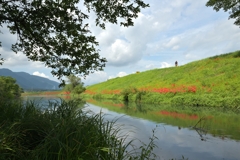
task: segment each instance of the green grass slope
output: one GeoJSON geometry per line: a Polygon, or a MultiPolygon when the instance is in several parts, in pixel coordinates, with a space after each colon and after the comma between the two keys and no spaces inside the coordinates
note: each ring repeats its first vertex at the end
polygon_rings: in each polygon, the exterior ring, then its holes
{"type": "Polygon", "coordinates": [[[240,103],[240,51],[236,51],[234,52],[220,55],[197,61],[186,64],[182,66],[159,69],[155,69],[129,75],[124,77],[111,79],[107,81],[87,87],[85,94],[85,96],[89,95],[98,98],[109,98],[126,100],[131,101],[140,101],[149,103],[157,103],[180,104],[195,105],[199,106],[203,105],[212,106],[235,107],[239,107],[240,103]]]}

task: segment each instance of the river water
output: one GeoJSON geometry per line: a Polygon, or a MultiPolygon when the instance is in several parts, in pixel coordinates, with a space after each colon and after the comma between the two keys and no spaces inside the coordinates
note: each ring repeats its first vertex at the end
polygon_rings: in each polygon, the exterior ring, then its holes
{"type": "MultiPolygon", "coordinates": [[[[149,139],[152,135],[154,129],[156,138],[155,142],[158,147],[154,149],[154,153],[162,160],[176,159],[187,158],[190,160],[240,160],[240,114],[236,111],[229,111],[229,109],[224,109],[218,110],[211,108],[175,107],[166,106],[162,107],[154,105],[147,105],[131,103],[132,104],[125,104],[121,102],[88,100],[84,108],[85,112],[91,110],[92,112],[97,114],[101,112],[105,114],[105,120],[110,120],[110,121],[118,119],[116,124],[122,126],[121,134],[125,134],[129,138],[126,140],[137,139],[147,144],[149,143],[149,139]]],[[[53,101],[59,101],[59,99],[51,97],[46,98],[34,97],[39,101],[46,102],[50,100],[53,101]]],[[[141,146],[140,141],[134,141],[134,145],[141,146]]]]}

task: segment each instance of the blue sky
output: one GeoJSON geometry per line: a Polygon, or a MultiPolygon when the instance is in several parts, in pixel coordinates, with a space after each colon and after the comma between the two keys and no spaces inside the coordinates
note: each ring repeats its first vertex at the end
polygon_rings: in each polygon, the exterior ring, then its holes
{"type": "MultiPolygon", "coordinates": [[[[83,81],[87,85],[101,82],[114,77],[119,77],[134,73],[137,71],[144,71],[152,69],[170,67],[174,66],[176,59],[180,65],[219,54],[235,51],[240,49],[239,45],[240,39],[240,28],[234,25],[234,20],[228,18],[229,14],[222,11],[216,12],[210,7],[205,6],[207,0],[196,1],[188,0],[146,0],[145,2],[150,4],[149,8],[142,10],[135,22],[135,26],[126,28],[111,24],[107,24],[105,30],[96,27],[94,21],[94,15],[92,15],[93,18],[89,20],[91,32],[95,35],[99,44],[100,53],[102,57],[106,57],[108,61],[104,70],[90,75],[83,81]]],[[[15,54],[10,49],[11,43],[16,43],[17,37],[8,33],[7,29],[3,27],[1,30],[4,34],[0,34],[0,40],[2,43],[2,48],[0,48],[0,54],[6,59],[4,63],[0,68],[8,68],[15,72],[22,71],[32,74],[42,76],[57,81],[57,79],[51,75],[51,69],[45,67],[43,63],[29,61],[23,53],[15,54]]]]}

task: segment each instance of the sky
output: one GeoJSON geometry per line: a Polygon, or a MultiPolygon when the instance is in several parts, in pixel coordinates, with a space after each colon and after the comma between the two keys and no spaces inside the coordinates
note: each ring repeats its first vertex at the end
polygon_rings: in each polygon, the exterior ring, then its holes
{"type": "MultiPolygon", "coordinates": [[[[105,31],[94,24],[94,15],[91,15],[89,28],[92,32],[99,44],[100,53],[101,57],[105,57],[108,61],[103,71],[98,71],[88,76],[82,80],[86,86],[106,81],[108,79],[116,77],[120,77],[135,73],[149,70],[159,68],[173,67],[176,60],[180,66],[190,62],[221,54],[240,50],[239,41],[240,43],[240,28],[233,24],[235,19],[228,19],[230,13],[222,11],[217,12],[211,7],[205,7],[207,0],[196,1],[190,0],[145,0],[145,2],[150,4],[150,7],[142,10],[138,18],[134,20],[134,26],[125,28],[119,25],[107,23],[105,31]]],[[[48,78],[57,81],[59,80],[51,75],[51,68],[46,68],[44,64],[40,62],[33,62],[28,60],[26,56],[22,53],[15,54],[11,49],[11,45],[17,41],[17,36],[10,34],[7,28],[2,26],[0,36],[0,40],[2,43],[0,50],[1,57],[5,59],[4,63],[0,68],[7,68],[15,72],[23,71],[33,75],[36,75],[48,78]]]]}

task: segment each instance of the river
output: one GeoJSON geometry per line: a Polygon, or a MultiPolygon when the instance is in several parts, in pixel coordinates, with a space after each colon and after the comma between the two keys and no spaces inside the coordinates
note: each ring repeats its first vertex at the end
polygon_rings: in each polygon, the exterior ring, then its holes
{"type": "MultiPolygon", "coordinates": [[[[154,149],[154,153],[158,155],[159,159],[165,160],[174,159],[188,158],[190,160],[240,160],[240,115],[236,110],[232,111],[228,109],[219,109],[203,107],[200,108],[196,107],[179,107],[164,106],[162,107],[154,105],[139,104],[133,103],[129,104],[113,101],[104,101],[88,100],[84,108],[85,111],[91,110],[92,112],[97,114],[101,112],[105,114],[105,120],[110,120],[110,121],[118,119],[116,124],[122,126],[121,134],[125,134],[129,138],[126,140],[137,139],[147,144],[148,145],[149,139],[152,135],[154,129],[156,138],[154,143],[158,146],[154,149]]],[[[50,100],[57,101],[60,99],[51,97],[46,98],[34,97],[38,101],[46,102],[50,100]]],[[[137,146],[141,144],[140,142],[136,140],[133,144],[137,146]]]]}

